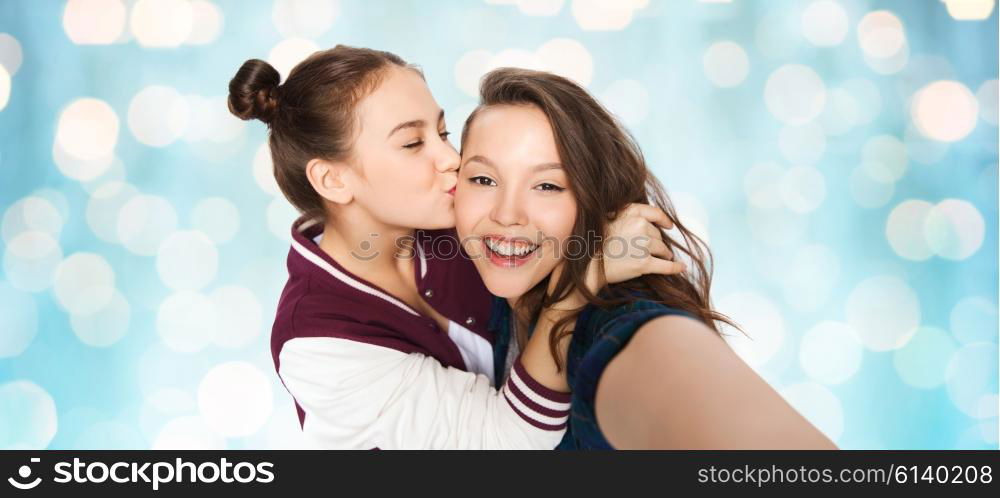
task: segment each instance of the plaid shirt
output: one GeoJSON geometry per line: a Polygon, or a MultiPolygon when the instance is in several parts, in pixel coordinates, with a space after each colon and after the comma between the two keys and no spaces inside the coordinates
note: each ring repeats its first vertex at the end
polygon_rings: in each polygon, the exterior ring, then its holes
{"type": "MultiPolygon", "coordinates": [[[[690,313],[649,300],[637,295],[637,299],[629,304],[606,310],[587,305],[577,318],[568,353],[566,366],[568,382],[572,390],[570,415],[566,432],[556,449],[615,449],[604,436],[597,423],[595,408],[596,389],[601,375],[608,364],[624,347],[638,329],[645,323],[659,316],[672,315],[682,315],[694,318],[690,313]]],[[[495,379],[505,379],[505,359],[511,339],[511,309],[505,298],[494,297],[489,329],[495,334],[494,357],[495,379]]]]}

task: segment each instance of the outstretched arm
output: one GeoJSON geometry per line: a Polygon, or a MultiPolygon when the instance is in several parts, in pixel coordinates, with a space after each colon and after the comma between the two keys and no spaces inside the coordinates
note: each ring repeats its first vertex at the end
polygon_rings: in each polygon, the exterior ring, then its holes
{"type": "Polygon", "coordinates": [[[609,442],[619,449],[838,449],[835,445],[795,410],[733,351],[718,334],[699,321],[684,316],[670,315],[651,320],[642,326],[621,352],[608,364],[601,377],[597,388],[595,408],[599,426],[609,442]]]}

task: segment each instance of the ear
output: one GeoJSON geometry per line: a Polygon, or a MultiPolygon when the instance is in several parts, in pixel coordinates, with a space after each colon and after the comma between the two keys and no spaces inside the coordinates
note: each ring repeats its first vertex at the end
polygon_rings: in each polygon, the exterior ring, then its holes
{"type": "Polygon", "coordinates": [[[309,161],[306,166],[306,174],[311,185],[321,197],[338,204],[349,204],[353,199],[352,181],[350,177],[353,173],[349,165],[345,163],[330,161],[316,158],[309,161]]]}

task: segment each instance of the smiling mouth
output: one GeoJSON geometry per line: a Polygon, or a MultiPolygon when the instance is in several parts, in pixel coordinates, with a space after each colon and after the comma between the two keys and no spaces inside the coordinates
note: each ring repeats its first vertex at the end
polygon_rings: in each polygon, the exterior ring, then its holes
{"type": "Polygon", "coordinates": [[[525,241],[512,241],[488,236],[483,238],[481,242],[489,261],[495,265],[504,268],[518,267],[526,263],[535,252],[539,249],[540,245],[525,241]]]}

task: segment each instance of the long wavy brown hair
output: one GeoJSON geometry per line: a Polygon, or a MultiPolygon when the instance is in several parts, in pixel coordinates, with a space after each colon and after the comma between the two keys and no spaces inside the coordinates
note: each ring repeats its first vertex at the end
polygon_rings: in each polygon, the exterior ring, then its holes
{"type": "MultiPolygon", "coordinates": [[[[515,68],[501,68],[490,72],[481,80],[479,104],[466,121],[461,138],[464,144],[471,124],[481,110],[497,105],[532,105],[545,113],[552,128],[559,156],[578,206],[572,237],[585,242],[588,257],[563,258],[563,269],[551,295],[547,293],[550,276],[544,279],[518,299],[514,309],[517,342],[522,348],[527,341],[530,325],[536,322],[542,309],[567,297],[576,288],[590,304],[605,309],[628,304],[638,299],[632,292],[637,290],[644,297],[690,313],[720,335],[724,335],[718,321],[740,329],[731,319],[713,310],[710,303],[712,257],[708,246],[683,224],[660,183],[647,167],[643,154],[632,136],[617,119],[584,89],[568,79],[551,73],[515,68]],[[585,284],[586,271],[591,260],[597,260],[602,274],[604,269],[602,249],[609,225],[629,203],[653,204],[663,210],[673,222],[683,240],[675,240],[661,230],[662,239],[675,255],[685,254],[689,269],[681,274],[667,276],[650,274],[607,286],[597,292],[603,296],[589,292],[585,284]]],[[[563,368],[558,345],[573,332],[570,326],[581,309],[557,321],[550,342],[550,350],[558,367],[563,368]]]]}

